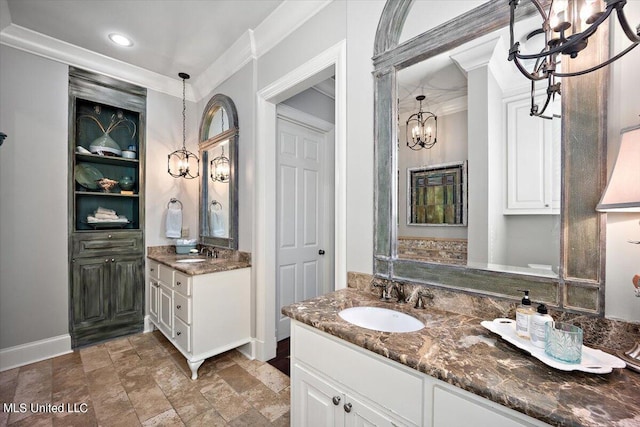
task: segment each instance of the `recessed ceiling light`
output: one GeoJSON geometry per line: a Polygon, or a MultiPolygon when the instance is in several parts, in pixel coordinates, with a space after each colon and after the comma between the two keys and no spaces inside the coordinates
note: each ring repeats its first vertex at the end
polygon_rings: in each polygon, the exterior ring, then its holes
{"type": "Polygon", "coordinates": [[[133,46],[133,41],[132,41],[127,37],[123,35],[115,33],[111,33],[108,37],[114,43],[120,46],[126,47],[130,47],[133,46]]]}

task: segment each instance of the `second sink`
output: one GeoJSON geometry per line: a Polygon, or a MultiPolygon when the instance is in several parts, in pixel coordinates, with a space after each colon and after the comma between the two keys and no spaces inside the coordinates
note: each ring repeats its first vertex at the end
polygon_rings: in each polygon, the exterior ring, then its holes
{"type": "Polygon", "coordinates": [[[384,332],[412,332],[417,331],[425,327],[423,323],[414,317],[398,311],[379,307],[353,307],[342,310],[338,313],[341,318],[352,324],[368,329],[384,332]]]}

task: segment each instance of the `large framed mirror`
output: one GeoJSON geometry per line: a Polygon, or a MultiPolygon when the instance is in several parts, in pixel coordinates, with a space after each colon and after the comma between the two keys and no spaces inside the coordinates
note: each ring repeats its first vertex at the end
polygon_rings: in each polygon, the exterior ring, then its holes
{"type": "MultiPolygon", "coordinates": [[[[604,294],[603,217],[594,211],[605,181],[605,123],[607,74],[605,70],[562,81],[562,94],[550,109],[559,117],[547,120],[529,116],[531,85],[507,59],[509,38],[509,0],[455,2],[458,9],[468,7],[462,14],[420,34],[416,30],[434,3],[388,0],[379,23],[373,60],[375,68],[375,142],[376,152],[374,273],[377,277],[447,287],[478,294],[519,298],[518,289],[530,289],[533,299],[567,311],[603,314],[604,294]],[[438,165],[465,164],[467,194],[462,201],[454,190],[443,200],[440,176],[434,175],[433,188],[425,189],[434,199],[421,201],[437,223],[441,209],[456,212],[455,202],[468,207],[468,218],[452,227],[451,220],[427,226],[413,222],[412,201],[416,194],[412,187],[412,171],[438,170],[438,165]],[[419,112],[436,116],[437,134],[427,149],[416,149],[409,118],[419,112]],[[405,23],[413,34],[406,36],[405,23]]],[[[521,2],[516,20],[523,37],[538,25],[532,5],[521,2]]],[[[590,49],[581,59],[583,65],[608,55],[608,34],[601,34],[599,39],[590,40],[590,49]]]]}
{"type": "Polygon", "coordinates": [[[232,249],[238,249],[238,181],[237,177],[238,157],[238,144],[239,132],[237,111],[233,102],[229,97],[221,94],[216,94],[210,100],[205,108],[201,121],[199,136],[199,152],[202,165],[199,213],[200,211],[199,234],[201,243],[232,249]]]}

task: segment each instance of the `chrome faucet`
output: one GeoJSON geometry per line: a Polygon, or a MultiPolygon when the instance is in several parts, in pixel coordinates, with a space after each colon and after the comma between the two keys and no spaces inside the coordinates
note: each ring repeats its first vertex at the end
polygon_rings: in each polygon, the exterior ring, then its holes
{"type": "Polygon", "coordinates": [[[434,297],[432,293],[429,290],[425,289],[419,289],[416,293],[416,301],[414,307],[414,308],[419,309],[424,309],[425,307],[425,298],[428,299],[432,300],[434,297]]]}
{"type": "Polygon", "coordinates": [[[395,289],[396,293],[397,301],[399,303],[404,303],[406,302],[406,298],[404,290],[404,285],[400,283],[392,283],[391,287],[389,291],[389,295],[390,297],[395,289]]]}
{"type": "Polygon", "coordinates": [[[215,256],[217,259],[217,250],[211,248],[207,246],[203,246],[200,250],[200,254],[204,254],[208,257],[214,257],[214,253],[216,256],[215,256]]]}
{"type": "Polygon", "coordinates": [[[381,290],[380,296],[380,300],[384,301],[388,301],[389,299],[389,295],[387,289],[387,284],[383,282],[374,282],[373,285],[374,288],[380,288],[381,290]]]}

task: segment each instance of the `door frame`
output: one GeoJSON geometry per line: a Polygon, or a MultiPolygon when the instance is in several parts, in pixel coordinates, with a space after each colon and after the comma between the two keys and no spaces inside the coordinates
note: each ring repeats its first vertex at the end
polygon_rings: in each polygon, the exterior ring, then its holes
{"type": "Polygon", "coordinates": [[[255,327],[254,356],[263,362],[276,356],[275,310],[276,302],[276,168],[276,105],[297,93],[335,75],[335,179],[334,280],[336,290],[345,288],[347,279],[346,264],[346,41],[343,40],[257,92],[256,101],[255,176],[260,177],[256,182],[253,230],[252,255],[252,277],[255,288],[255,327]]]}

